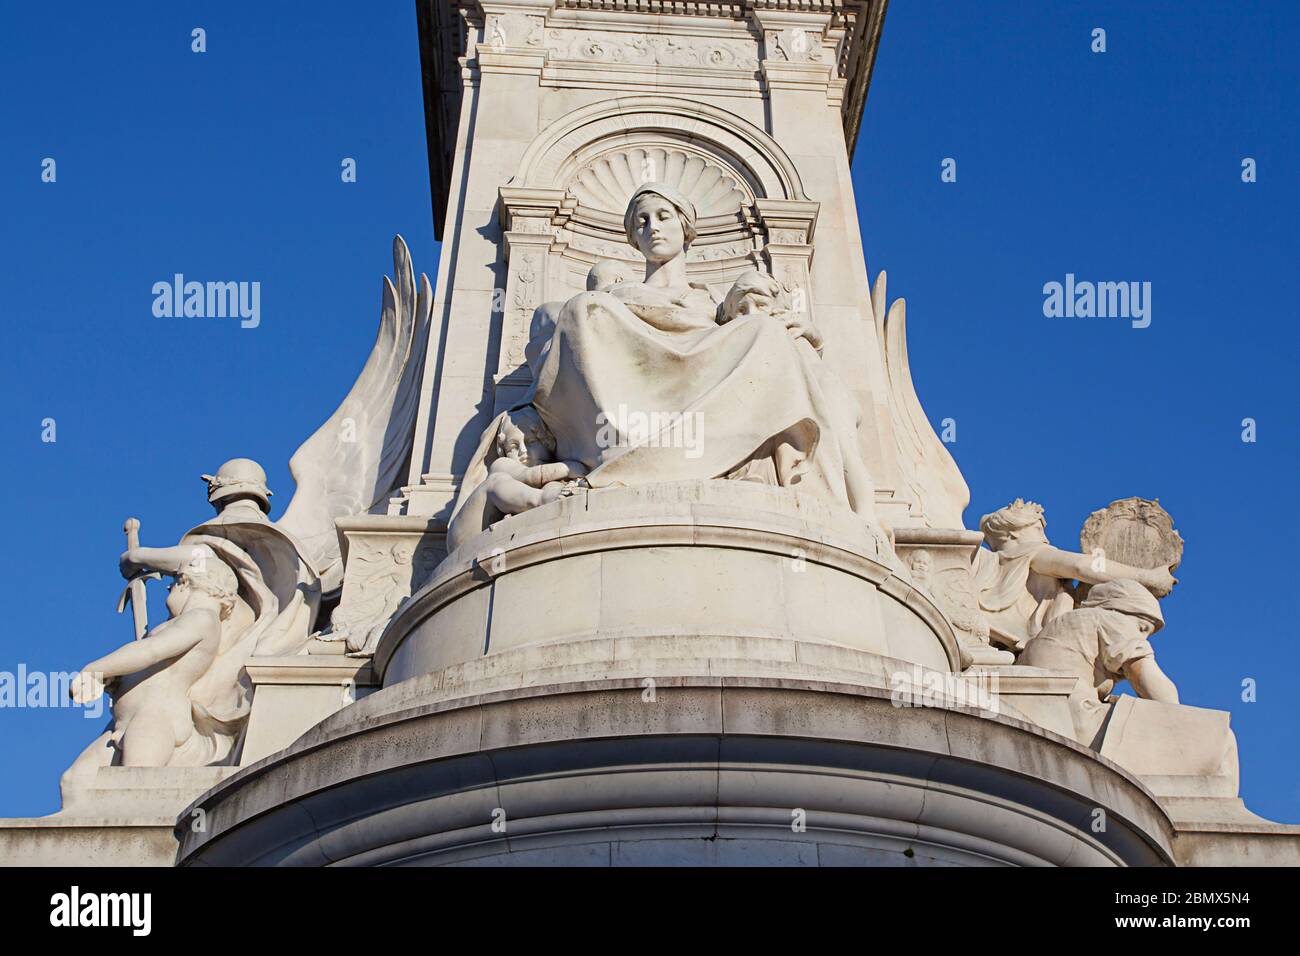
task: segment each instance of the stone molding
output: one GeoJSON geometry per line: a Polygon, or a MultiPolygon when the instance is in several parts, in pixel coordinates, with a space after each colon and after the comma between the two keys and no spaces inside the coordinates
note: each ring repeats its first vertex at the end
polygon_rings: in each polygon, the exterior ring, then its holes
{"type": "MultiPolygon", "coordinates": [[[[767,133],[733,113],[705,103],[672,96],[650,94],[619,97],[581,107],[556,120],[526,149],[513,181],[522,186],[555,188],[573,177],[569,167],[587,146],[604,142],[631,129],[652,128],[671,136],[674,132],[695,144],[711,144],[723,154],[741,161],[738,165],[753,177],[756,194],[775,199],[806,199],[799,173],[783,149],[767,133]]],[[[702,222],[702,235],[710,223],[702,222]]]]}
{"type": "MultiPolygon", "coordinates": [[[[652,554],[663,549],[683,549],[683,559],[696,560],[692,548],[721,560],[722,551],[763,556],[772,574],[784,581],[792,556],[818,576],[794,575],[800,582],[793,595],[811,587],[850,588],[864,600],[875,601],[875,594],[900,616],[883,621],[863,617],[864,634],[822,639],[852,647],[869,633],[887,633],[923,655],[939,655],[950,671],[962,671],[962,653],[950,622],[928,594],[913,586],[904,565],[862,523],[826,504],[788,490],[739,482],[717,480],[580,491],[575,495],[503,520],[449,555],[423,589],[413,594],[395,615],[379,641],[374,668],[386,685],[394,682],[388,673],[394,655],[410,636],[431,626],[432,618],[501,578],[559,561],[551,575],[583,565],[583,558],[637,552],[652,554]]],[[[840,630],[803,618],[789,636],[840,630]]],[[[717,627],[762,636],[752,622],[717,621],[717,627]]],[[[615,625],[602,616],[599,629],[608,636],[615,625]]],[[[563,635],[577,639],[593,621],[563,635]]],[[[899,658],[924,660],[899,652],[899,658]]],[[[513,639],[526,644],[524,634],[513,639]]]]}
{"type": "Polygon", "coordinates": [[[1016,721],[950,708],[895,708],[878,689],[792,681],[697,677],[660,685],[656,703],[647,704],[637,680],[514,690],[446,704],[419,705],[306,735],[287,750],[242,771],[207,793],[185,812],[202,809],[209,824],[203,834],[179,830],[181,865],[362,865],[382,863],[543,862],[532,850],[563,848],[550,862],[570,862],[587,847],[598,854],[705,851],[718,841],[759,861],[826,865],[910,853],[921,862],[1039,865],[1172,865],[1173,826],[1147,791],[1128,774],[1073,743],[1016,721]],[[807,833],[792,833],[791,806],[806,813],[807,833]],[[1095,807],[1105,808],[1109,826],[1099,834],[1090,827],[1095,807]],[[506,834],[493,831],[494,808],[503,808],[510,822],[506,834]]]}

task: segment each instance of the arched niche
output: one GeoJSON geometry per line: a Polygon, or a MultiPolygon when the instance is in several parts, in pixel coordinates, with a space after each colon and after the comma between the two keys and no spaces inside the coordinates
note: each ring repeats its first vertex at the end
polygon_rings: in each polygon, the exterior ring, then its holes
{"type": "Polygon", "coordinates": [[[499,190],[508,281],[502,311],[501,353],[497,371],[498,406],[514,398],[530,381],[523,357],[532,311],[544,302],[563,300],[583,289],[589,268],[602,259],[625,263],[629,278],[638,277],[644,265],[640,254],[626,243],[622,218],[630,194],[645,181],[669,182],[690,197],[697,207],[697,237],[687,256],[691,278],[722,290],[741,272],[758,267],[796,285],[805,282],[818,203],[808,201],[794,163],[767,133],[731,112],[703,103],[661,95],[618,96],[575,109],[549,125],[527,148],[513,178],[499,190]]]}

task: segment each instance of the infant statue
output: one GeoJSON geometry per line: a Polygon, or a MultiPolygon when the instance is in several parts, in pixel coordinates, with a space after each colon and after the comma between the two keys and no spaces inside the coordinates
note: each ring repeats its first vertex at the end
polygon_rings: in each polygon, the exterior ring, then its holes
{"type": "Polygon", "coordinates": [[[495,437],[493,457],[488,466],[486,479],[476,487],[457,512],[456,521],[449,530],[447,544],[449,552],[471,537],[507,515],[517,514],[553,501],[571,492],[577,481],[586,474],[586,468],[577,461],[555,461],[556,447],[555,438],[532,406],[524,406],[501,414],[495,437]]]}

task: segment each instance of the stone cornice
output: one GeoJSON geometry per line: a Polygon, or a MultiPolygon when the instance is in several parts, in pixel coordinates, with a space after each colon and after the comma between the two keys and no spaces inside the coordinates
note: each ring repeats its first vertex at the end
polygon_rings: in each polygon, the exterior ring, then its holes
{"type": "MultiPolygon", "coordinates": [[[[613,27],[626,30],[639,19],[647,19],[646,29],[663,28],[668,17],[713,22],[708,31],[740,29],[739,35],[774,36],[785,27],[810,27],[825,41],[817,82],[840,107],[849,156],[854,150],[888,0],[417,0],[417,9],[435,232],[441,239],[459,125],[464,67],[476,76],[481,56],[492,72],[540,71],[548,55],[539,37],[543,28],[581,25],[590,30],[613,27]],[[474,40],[465,24],[478,31],[489,14],[512,19],[508,40],[474,55],[474,40]],[[517,50],[517,24],[535,24],[517,50]]],[[[812,64],[781,62],[779,54],[774,60],[762,60],[767,81],[800,86],[813,82],[806,74],[812,64]]],[[[734,67],[724,48],[717,56],[734,67]]]]}

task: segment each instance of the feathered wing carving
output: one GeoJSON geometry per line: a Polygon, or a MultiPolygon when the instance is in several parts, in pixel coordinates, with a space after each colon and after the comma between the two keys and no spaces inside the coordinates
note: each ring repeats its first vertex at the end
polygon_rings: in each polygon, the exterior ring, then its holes
{"type": "Polygon", "coordinates": [[[299,538],[321,578],[324,593],[336,589],[342,581],[341,557],[334,523],[337,518],[370,512],[386,502],[404,481],[411,454],[425,352],[432,316],[432,288],[426,275],[421,274],[417,291],[411,257],[403,238],[396,236],[393,245],[395,283],[384,277],[381,318],[375,344],[356,382],[335,412],[291,457],[290,467],[297,491],[277,525],[299,538]]]}
{"type": "Polygon", "coordinates": [[[891,415],[901,470],[930,527],[962,528],[962,514],[969,501],[969,489],[948,449],[935,433],[915,392],[907,351],[905,301],[899,298],[886,310],[886,272],[880,271],[872,291],[872,306],[878,338],[888,377],[891,415]]]}

